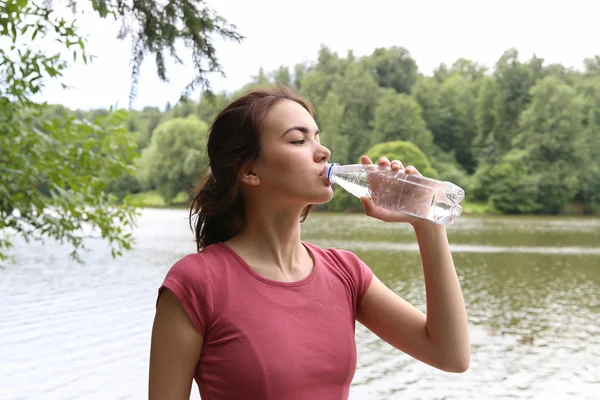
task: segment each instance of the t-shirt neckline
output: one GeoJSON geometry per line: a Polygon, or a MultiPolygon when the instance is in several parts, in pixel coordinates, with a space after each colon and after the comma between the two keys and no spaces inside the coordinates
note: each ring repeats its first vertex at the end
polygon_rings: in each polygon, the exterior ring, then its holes
{"type": "Polygon", "coordinates": [[[313,260],[313,267],[310,273],[304,278],[300,280],[288,282],[286,281],[280,281],[267,278],[259,274],[250,267],[246,261],[231,248],[223,242],[219,242],[218,245],[223,248],[237,260],[250,275],[259,280],[270,285],[286,287],[295,287],[304,285],[313,280],[319,266],[318,260],[310,246],[306,243],[302,241],[303,246],[306,248],[313,260]]]}

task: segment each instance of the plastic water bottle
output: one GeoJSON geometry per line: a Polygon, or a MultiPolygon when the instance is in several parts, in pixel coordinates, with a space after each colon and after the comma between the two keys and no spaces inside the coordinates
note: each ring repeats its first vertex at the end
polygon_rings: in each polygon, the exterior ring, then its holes
{"type": "Polygon", "coordinates": [[[464,190],[450,182],[437,180],[421,176],[412,175],[381,168],[376,165],[365,165],[361,164],[343,165],[333,163],[327,165],[325,169],[327,177],[332,184],[336,183],[355,196],[370,198],[374,204],[383,208],[407,214],[432,221],[439,224],[452,225],[457,217],[461,215],[463,209],[459,204],[465,197],[464,190]]]}

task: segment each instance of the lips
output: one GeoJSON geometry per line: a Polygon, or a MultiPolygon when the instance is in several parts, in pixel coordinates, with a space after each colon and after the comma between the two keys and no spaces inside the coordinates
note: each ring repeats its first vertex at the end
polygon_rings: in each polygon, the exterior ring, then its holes
{"type": "Polygon", "coordinates": [[[328,176],[325,176],[321,175],[320,177],[323,182],[326,186],[331,186],[331,182],[330,181],[327,177],[328,176]]]}

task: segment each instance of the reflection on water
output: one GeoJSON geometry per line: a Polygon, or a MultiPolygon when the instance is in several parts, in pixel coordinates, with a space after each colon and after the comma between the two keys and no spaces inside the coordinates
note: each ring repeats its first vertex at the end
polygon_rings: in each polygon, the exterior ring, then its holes
{"type": "MultiPolygon", "coordinates": [[[[546,399],[555,398],[596,399],[600,384],[600,225],[599,219],[474,217],[463,216],[448,230],[468,310],[472,343],[472,363],[468,373],[457,375],[437,371],[395,350],[360,325],[356,327],[359,363],[351,393],[351,399],[440,398],[546,399]]],[[[118,260],[112,260],[104,243],[90,241],[92,250],[83,266],[69,262],[67,249],[55,244],[16,244],[17,263],[0,270],[0,399],[140,399],[146,397],[148,349],[157,288],[173,261],[195,249],[184,210],[146,210],[138,225],[136,248],[118,260]]],[[[355,251],[392,289],[425,312],[425,301],[422,272],[413,231],[407,226],[381,223],[363,216],[314,214],[306,221],[303,239],[322,246],[335,246],[355,251]]],[[[199,399],[195,386],[191,399],[199,399]]]]}

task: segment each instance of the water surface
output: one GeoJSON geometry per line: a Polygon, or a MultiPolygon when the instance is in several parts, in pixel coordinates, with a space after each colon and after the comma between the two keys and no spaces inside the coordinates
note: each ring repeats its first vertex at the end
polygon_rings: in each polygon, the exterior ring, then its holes
{"type": "MultiPolygon", "coordinates": [[[[600,220],[588,218],[508,217],[462,217],[448,231],[469,314],[472,345],[472,365],[465,374],[451,374],[436,370],[392,348],[361,325],[357,325],[358,366],[351,392],[351,399],[548,399],[597,399],[600,388],[600,220]]],[[[90,240],[85,266],[68,261],[69,248],[54,243],[36,244],[15,243],[16,264],[0,270],[0,399],[141,399],[147,397],[148,349],[157,288],[174,261],[195,249],[184,210],[144,210],[136,230],[137,246],[120,259],[112,260],[104,242],[90,240]]],[[[390,288],[425,312],[425,293],[418,249],[412,228],[397,224],[386,224],[361,215],[313,214],[304,225],[303,239],[324,247],[333,246],[355,251],[390,288]]],[[[195,385],[191,399],[199,399],[195,385]]]]}

